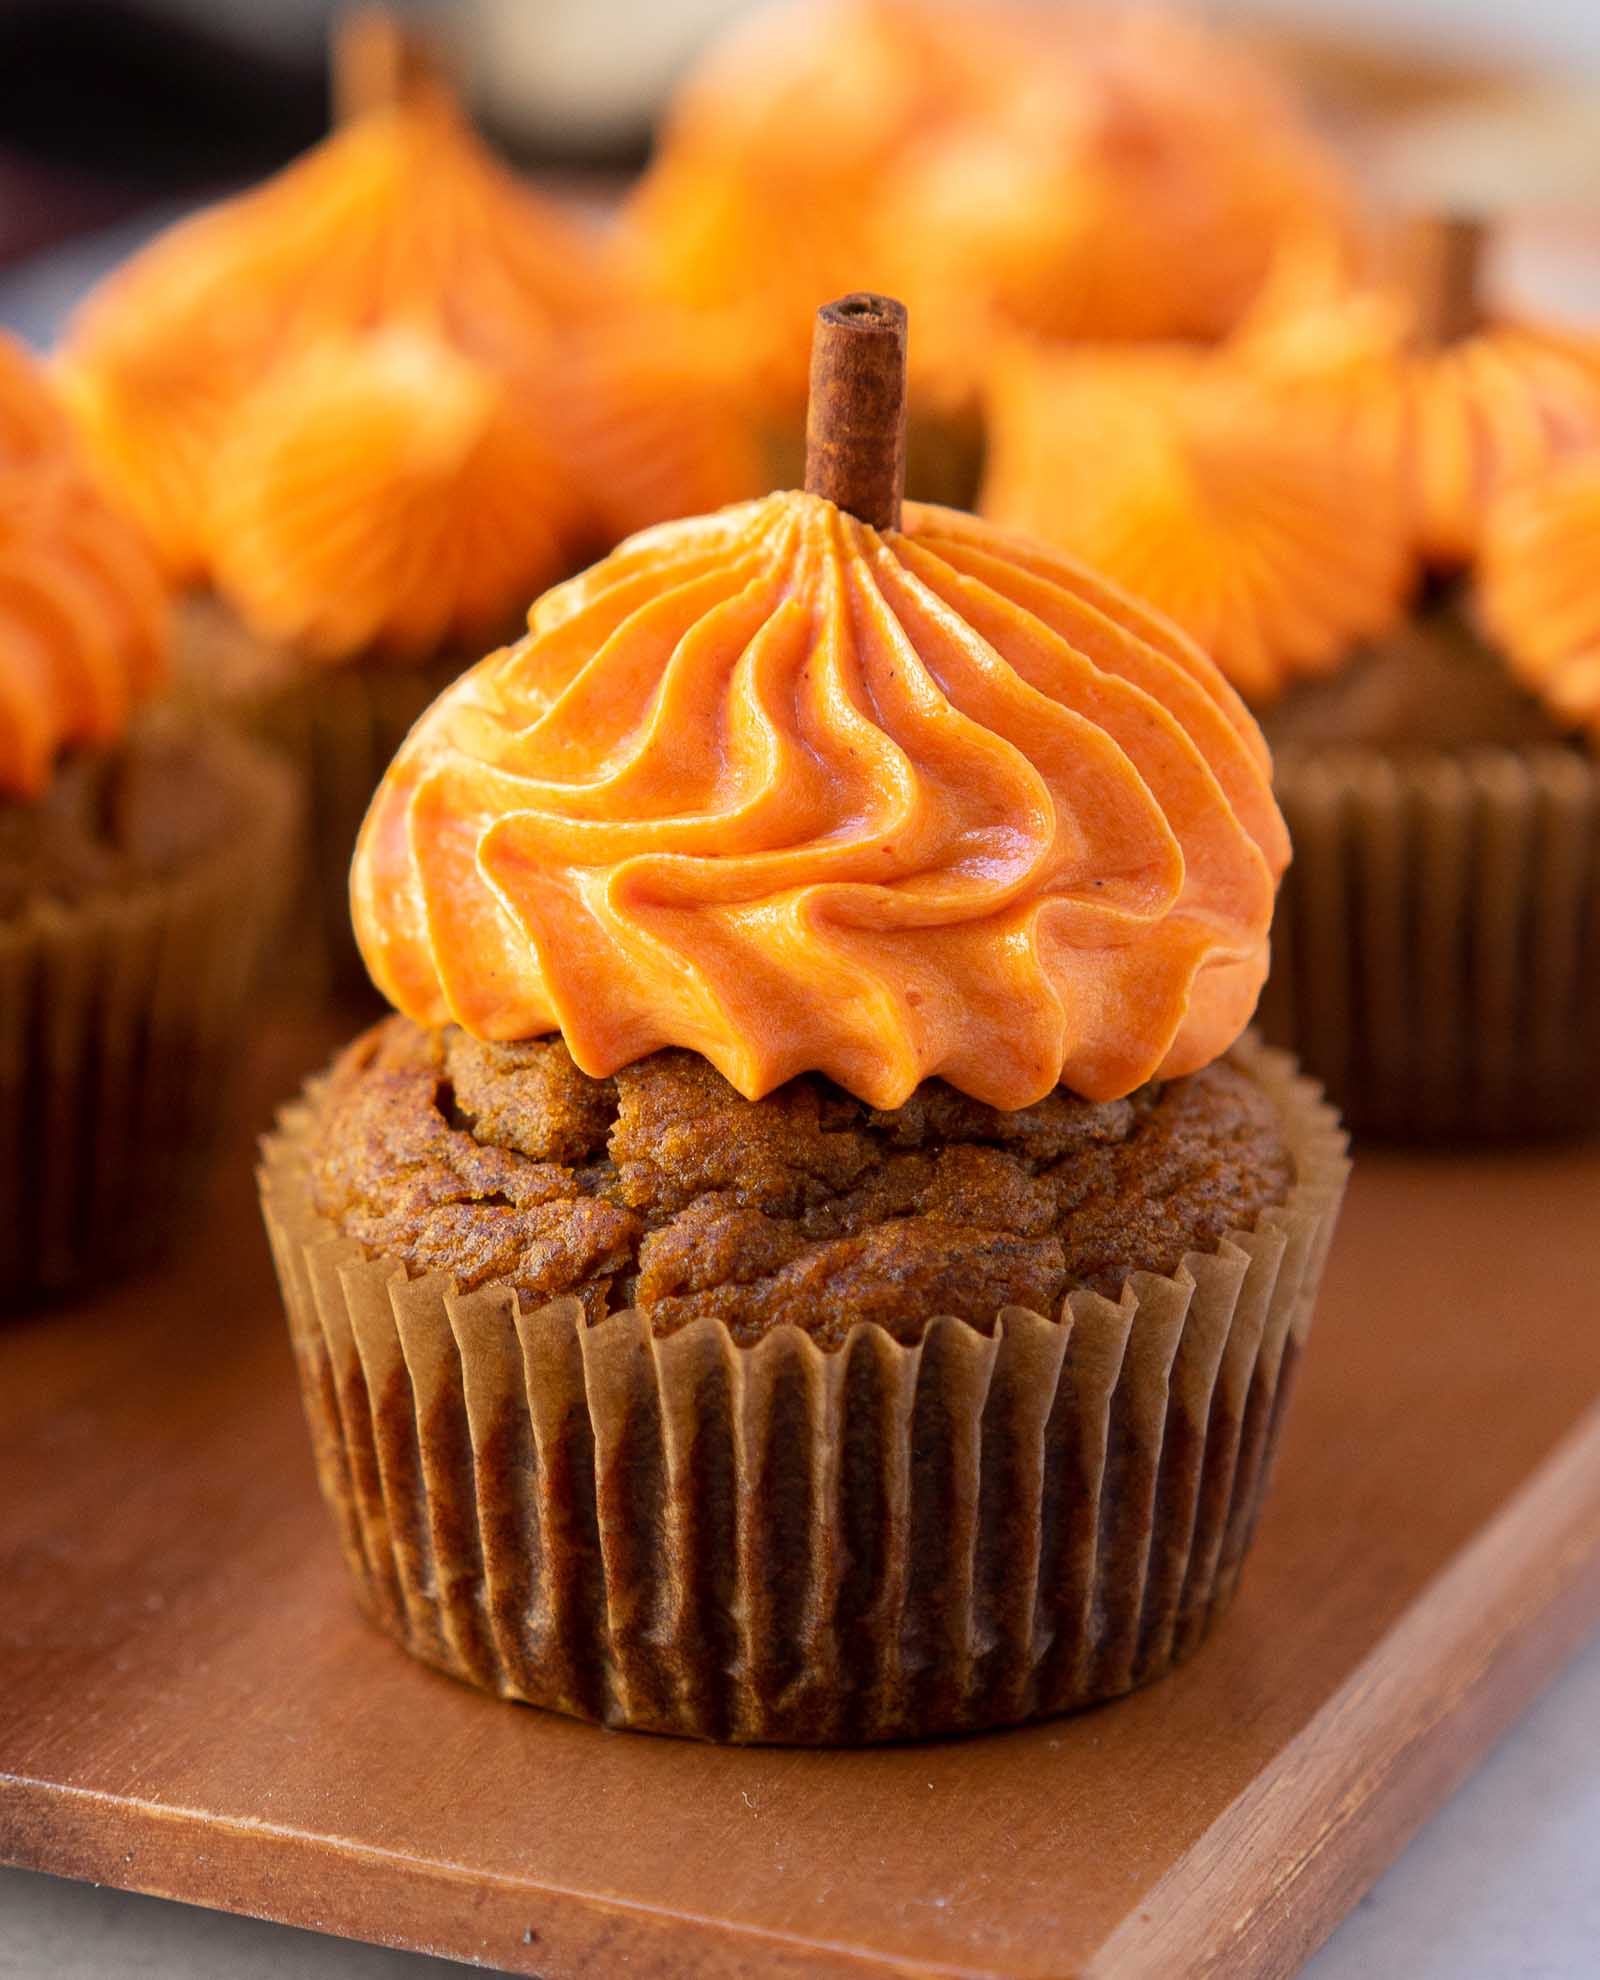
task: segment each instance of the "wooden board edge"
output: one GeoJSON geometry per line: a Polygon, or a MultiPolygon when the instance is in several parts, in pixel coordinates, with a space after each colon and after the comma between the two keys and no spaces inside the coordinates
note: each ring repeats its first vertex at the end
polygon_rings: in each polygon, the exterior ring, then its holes
{"type": "Polygon", "coordinates": [[[545,1980],[590,1980],[625,1967],[632,1980],[745,1980],[754,1969],[777,1980],[1005,1980],[1005,1974],[960,1964],[907,1962],[867,1949],[652,1907],[571,1888],[486,1877],[478,1871],[400,1857],[335,1838],[286,1831],[0,1773],[0,1863],[415,1953],[446,1957],[545,1980]]]}
{"type": "Polygon", "coordinates": [[[1287,1980],[1600,1624],[1600,1409],[1596,1407],[1406,1612],[1357,1672],[1103,1945],[1082,1973],[1087,1980],[1287,1980]]]}

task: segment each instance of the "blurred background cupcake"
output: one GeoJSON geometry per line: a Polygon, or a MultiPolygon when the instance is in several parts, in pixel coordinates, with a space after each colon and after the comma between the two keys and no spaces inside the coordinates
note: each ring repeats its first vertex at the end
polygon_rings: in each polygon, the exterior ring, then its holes
{"type": "Polygon", "coordinates": [[[1239,319],[1287,235],[1313,222],[1334,228],[1349,209],[1341,174],[1279,74],[1191,20],[1127,9],[968,5],[958,0],[825,0],[762,11],[712,50],[676,94],[649,169],[623,210],[621,252],[644,289],[686,309],[749,368],[754,410],[785,469],[795,469],[807,354],[801,325],[821,294],[870,285],[906,296],[916,323],[907,485],[928,499],[970,499],[982,439],[976,405],[985,350],[1009,326],[1051,337],[1221,336],[1239,319]]]}
{"type": "Polygon", "coordinates": [[[621,532],[758,486],[743,423],[726,409],[713,371],[665,319],[627,313],[590,227],[527,189],[473,136],[432,44],[382,12],[360,11],[343,24],[337,50],[338,127],[327,140],[269,183],[173,227],[107,278],[76,313],[60,359],[62,385],[97,462],[145,525],[183,592],[175,663],[180,692],[240,715],[288,751],[308,779],[312,865],[330,958],[348,958],[343,882],[356,827],[381,767],[434,691],[486,645],[515,633],[529,598],[621,532]]]}
{"type": "Polygon", "coordinates": [[[0,335],[0,1198],[0,1308],[26,1306],[83,1280],[131,1266],[164,1245],[187,1215],[240,1054],[243,1010],[282,895],[276,882],[290,857],[293,808],[288,774],[223,733],[155,704],[170,669],[171,610],[156,560],[138,532],[97,485],[41,370],[19,345],[0,335]]]}
{"type": "Polygon", "coordinates": [[[1262,1020],[1325,1078],[1357,1126],[1408,1135],[1513,1133],[1578,1125],[1600,1115],[1600,1037],[1584,987],[1596,960],[1595,769],[1582,741],[1581,689],[1559,697],[1560,664],[1518,663],[1479,632],[1469,577],[1480,542],[1509,491],[1536,491],[1600,439],[1600,338],[1488,312],[1482,290],[1482,226],[1440,219],[1396,230],[1388,275],[1352,274],[1343,253],[1308,234],[1291,246],[1234,336],[1209,352],[1011,349],[992,380],[987,512],[1079,553],[1169,613],[1204,645],[1257,708],[1274,743],[1279,793],[1295,844],[1262,1020]]]}

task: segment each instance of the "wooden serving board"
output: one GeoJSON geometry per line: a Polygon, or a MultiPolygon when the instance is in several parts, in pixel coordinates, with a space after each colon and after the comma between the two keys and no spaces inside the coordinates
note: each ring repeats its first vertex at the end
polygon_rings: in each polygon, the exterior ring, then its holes
{"type": "Polygon", "coordinates": [[[482,1698],[414,1664],[359,1620],[317,1499],[248,1169],[249,1133],[332,1037],[309,1022],[266,1035],[212,1211],[174,1267],[80,1306],[0,1328],[0,1858],[22,1865],[543,1976],[1118,1976],[1289,1975],[1600,1617],[1600,1147],[1449,1158],[1370,1153],[1360,1162],[1270,1504],[1235,1610],[1189,1667],[1149,1691],[1077,1719],[958,1742],[848,1753],[710,1749],[591,1728],[482,1698]]]}

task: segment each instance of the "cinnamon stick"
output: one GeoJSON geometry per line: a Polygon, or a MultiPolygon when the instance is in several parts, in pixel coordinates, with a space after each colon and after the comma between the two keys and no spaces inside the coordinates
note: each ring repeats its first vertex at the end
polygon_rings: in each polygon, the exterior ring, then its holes
{"type": "Polygon", "coordinates": [[[1416,307],[1416,334],[1423,347],[1437,349],[1470,335],[1483,325],[1482,269],[1489,232],[1481,217],[1445,212],[1412,222],[1406,241],[1408,272],[1416,307]]]}
{"type": "Polygon", "coordinates": [[[439,87],[448,81],[448,66],[438,39],[417,21],[402,19],[384,5],[366,4],[350,7],[339,18],[334,29],[331,60],[334,122],[341,125],[381,109],[396,107],[422,90],[439,87]]]}
{"type": "Polygon", "coordinates": [[[817,313],[812,346],[806,441],[806,491],[822,496],[877,530],[898,529],[905,483],[907,314],[903,304],[888,297],[862,291],[824,305],[817,313]]]}

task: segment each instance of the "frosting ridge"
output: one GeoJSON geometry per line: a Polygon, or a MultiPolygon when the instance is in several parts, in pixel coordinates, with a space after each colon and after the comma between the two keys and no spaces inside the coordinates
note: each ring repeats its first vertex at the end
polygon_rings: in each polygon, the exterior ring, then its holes
{"type": "Polygon", "coordinates": [[[241,406],[215,464],[213,569],[217,590],[256,634],[329,661],[365,651],[406,659],[494,637],[513,619],[528,596],[570,566],[582,509],[565,463],[550,447],[528,391],[423,332],[394,326],[371,334],[326,339],[280,369],[241,406]]]}
{"type": "Polygon", "coordinates": [[[1408,462],[1419,550],[1429,562],[1448,568],[1469,562],[1479,547],[1483,516],[1497,495],[1577,449],[1600,442],[1600,345],[1536,326],[1507,322],[1488,326],[1437,351],[1409,354],[1402,362],[1395,415],[1403,457],[1408,462]]]}
{"type": "Polygon", "coordinates": [[[369,112],[340,129],[265,184],[177,224],[140,251],[95,290],[70,326],[62,379],[97,459],[142,520],[175,576],[197,578],[208,566],[212,459],[239,405],[275,367],[322,342],[397,324],[430,335],[474,360],[518,376],[549,355],[562,325],[592,306],[600,260],[587,236],[520,183],[478,140],[443,86],[418,87],[400,104],[369,112]]]}
{"type": "Polygon", "coordinates": [[[1073,564],[950,511],[910,506],[903,530],[880,535],[816,497],[791,492],[644,533],[534,607],[527,638],[487,659],[443,695],[398,754],[368,814],[351,879],[355,929],[376,983],[409,1016],[503,1040],[562,1030],[578,1064],[599,1075],[669,1044],[700,1051],[751,1099],[808,1068],[887,1108],[934,1074],[1003,1108],[1028,1105],[1060,1082],[1096,1100],[1208,1063],[1244,1028],[1265,973],[1273,892],[1288,851],[1259,731],[1211,664],[1168,625],[1073,564]]]}
{"type": "Polygon", "coordinates": [[[1219,336],[1238,319],[1288,234],[1311,223],[1347,227],[1352,205],[1335,166],[1271,67],[1198,24],[1158,8],[981,5],[972,0],[834,0],[766,9],[729,32],[677,93],[656,158],[626,210],[623,247],[645,288],[726,326],[765,410],[782,412],[803,398],[809,315],[821,298],[855,288],[880,288],[905,299],[917,328],[909,353],[914,391],[937,407],[969,406],[979,387],[984,340],[1002,328],[1055,336],[1219,336]]]}
{"type": "Polygon", "coordinates": [[[45,791],[56,756],[68,745],[108,745],[124,732],[135,700],[159,683],[164,671],[167,647],[167,600],[155,561],[135,530],[107,501],[74,449],[67,422],[54,402],[42,372],[20,345],[0,332],[0,793],[29,800],[45,791]]]}
{"type": "Polygon", "coordinates": [[[1600,455],[1589,452],[1513,489],[1494,505],[1486,520],[1478,576],[1478,602],[1489,634],[1503,647],[1515,673],[1559,719],[1600,742],[1600,591],[1594,580],[1596,543],[1600,543],[1600,455]]]}
{"type": "Polygon", "coordinates": [[[1374,443],[1352,401],[1343,346],[1279,352],[1273,362],[1173,347],[1063,353],[1017,344],[997,367],[990,391],[990,449],[982,507],[995,520],[1059,544],[1172,616],[1253,702],[1270,701],[1290,679],[1335,668],[1359,639],[1378,635],[1400,619],[1414,570],[1402,490],[1391,451],[1374,443]]]}

